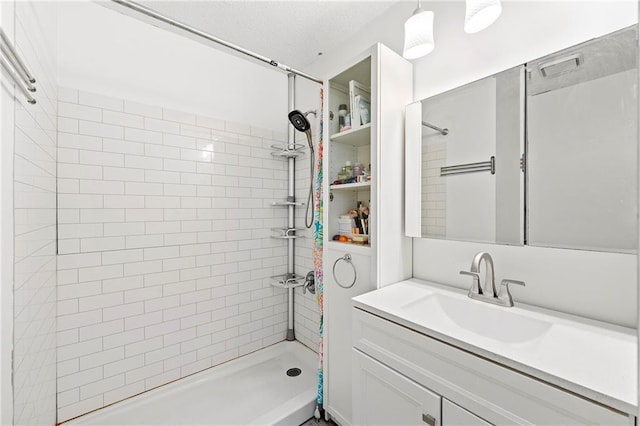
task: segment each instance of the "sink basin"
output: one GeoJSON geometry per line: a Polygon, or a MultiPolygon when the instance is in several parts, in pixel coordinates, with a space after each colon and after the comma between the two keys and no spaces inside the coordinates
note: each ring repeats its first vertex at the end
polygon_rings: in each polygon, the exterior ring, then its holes
{"type": "Polygon", "coordinates": [[[510,311],[508,308],[492,305],[485,302],[470,299],[463,295],[457,293],[445,294],[438,294],[434,293],[401,306],[400,310],[405,310],[407,314],[412,316],[426,312],[433,322],[450,320],[448,326],[454,325],[466,331],[494,340],[507,343],[520,343],[529,342],[542,337],[549,331],[553,324],[548,321],[523,315],[519,313],[510,311]]]}

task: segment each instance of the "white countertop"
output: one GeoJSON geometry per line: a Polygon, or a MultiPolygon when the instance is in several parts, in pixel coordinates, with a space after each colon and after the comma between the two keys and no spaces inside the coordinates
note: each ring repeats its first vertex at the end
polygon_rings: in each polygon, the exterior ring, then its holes
{"type": "Polygon", "coordinates": [[[637,373],[638,363],[636,330],[582,318],[522,304],[515,301],[516,306],[509,308],[471,299],[461,290],[416,279],[411,279],[353,298],[353,305],[358,308],[504,365],[623,412],[637,415],[637,373]],[[438,297],[454,306],[464,307],[461,316],[452,319],[433,302],[438,297]],[[517,323],[518,327],[509,326],[510,317],[517,323]]]}

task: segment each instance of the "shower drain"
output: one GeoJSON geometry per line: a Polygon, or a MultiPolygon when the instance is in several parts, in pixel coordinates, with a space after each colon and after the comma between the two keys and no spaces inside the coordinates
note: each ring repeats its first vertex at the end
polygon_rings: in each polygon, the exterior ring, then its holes
{"type": "Polygon", "coordinates": [[[295,377],[301,374],[302,372],[303,371],[299,368],[291,368],[287,370],[286,374],[290,377],[295,377]]]}

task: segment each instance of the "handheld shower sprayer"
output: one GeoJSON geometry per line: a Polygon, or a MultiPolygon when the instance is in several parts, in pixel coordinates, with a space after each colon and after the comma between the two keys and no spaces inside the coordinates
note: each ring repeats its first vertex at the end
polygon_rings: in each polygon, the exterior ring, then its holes
{"type": "Polygon", "coordinates": [[[292,110],[288,115],[289,120],[295,129],[306,134],[309,147],[312,152],[314,150],[313,145],[311,131],[311,124],[305,116],[313,111],[303,113],[298,110],[292,110]]]}
{"type": "Polygon", "coordinates": [[[311,130],[311,125],[306,116],[310,113],[316,114],[316,111],[310,111],[303,113],[298,110],[293,110],[288,115],[289,120],[295,129],[306,134],[309,148],[310,150],[310,171],[309,173],[310,183],[305,215],[305,226],[310,229],[313,225],[314,211],[312,203],[313,183],[313,175],[315,162],[315,158],[311,130]],[[309,216],[309,211],[311,212],[309,216]]]}

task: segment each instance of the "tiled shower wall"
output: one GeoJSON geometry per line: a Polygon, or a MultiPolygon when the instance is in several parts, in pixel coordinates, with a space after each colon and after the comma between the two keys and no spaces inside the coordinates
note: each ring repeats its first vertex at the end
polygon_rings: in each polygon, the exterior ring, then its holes
{"type": "Polygon", "coordinates": [[[56,67],[57,63],[55,42],[56,34],[55,3],[15,2],[15,47],[36,78],[35,105],[28,104],[16,88],[14,142],[14,269],[13,308],[14,312],[13,333],[13,425],[56,424],[56,332],[55,328],[56,312],[56,106],[57,86],[56,67]]]}
{"type": "Polygon", "coordinates": [[[286,161],[272,156],[270,146],[286,139],[286,135],[275,135],[271,131],[71,89],[61,89],[59,106],[58,165],[59,250],[58,269],[58,420],[62,421],[280,341],[286,336],[286,292],[271,286],[269,276],[285,272],[287,251],[283,241],[270,238],[270,228],[285,226],[286,210],[270,204],[286,198],[286,161]]]}

